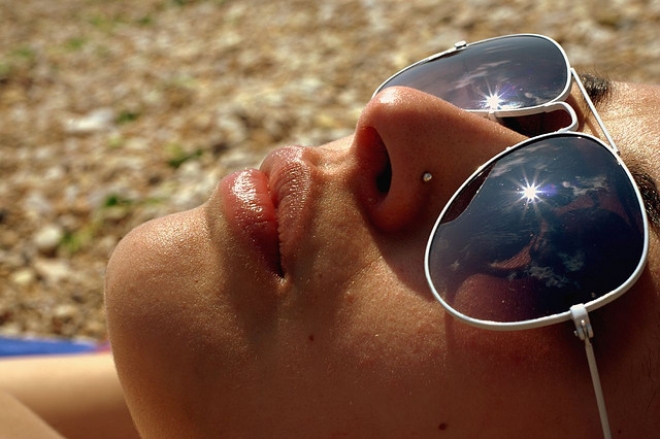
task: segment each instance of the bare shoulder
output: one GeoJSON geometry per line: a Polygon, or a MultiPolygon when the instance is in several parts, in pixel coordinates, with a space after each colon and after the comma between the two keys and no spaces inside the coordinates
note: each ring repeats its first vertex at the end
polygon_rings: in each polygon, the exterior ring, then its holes
{"type": "Polygon", "coordinates": [[[46,439],[64,439],[42,419],[10,394],[0,391],[0,438],[5,439],[19,439],[23,438],[46,439]]]}

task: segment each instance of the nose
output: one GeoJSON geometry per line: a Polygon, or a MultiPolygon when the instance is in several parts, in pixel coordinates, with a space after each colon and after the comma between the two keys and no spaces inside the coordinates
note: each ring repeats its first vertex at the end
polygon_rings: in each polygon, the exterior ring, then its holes
{"type": "Polygon", "coordinates": [[[394,232],[413,225],[418,226],[425,216],[436,217],[452,195],[466,178],[489,159],[506,148],[523,140],[523,136],[492,121],[462,110],[440,99],[416,90],[404,87],[393,87],[384,90],[372,99],[364,109],[358,122],[352,147],[356,158],[357,168],[358,190],[367,213],[373,224],[383,231],[394,232]],[[432,174],[432,180],[425,182],[422,176],[426,173],[432,174]]]}

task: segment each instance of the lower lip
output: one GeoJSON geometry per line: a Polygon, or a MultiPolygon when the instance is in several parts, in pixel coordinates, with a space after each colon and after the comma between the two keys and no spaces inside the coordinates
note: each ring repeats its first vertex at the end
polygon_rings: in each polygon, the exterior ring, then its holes
{"type": "Polygon", "coordinates": [[[248,169],[231,174],[222,180],[219,188],[223,197],[224,215],[228,225],[236,236],[240,238],[258,253],[270,270],[281,275],[279,245],[278,226],[275,207],[270,194],[268,179],[264,173],[254,169],[248,169]]]}

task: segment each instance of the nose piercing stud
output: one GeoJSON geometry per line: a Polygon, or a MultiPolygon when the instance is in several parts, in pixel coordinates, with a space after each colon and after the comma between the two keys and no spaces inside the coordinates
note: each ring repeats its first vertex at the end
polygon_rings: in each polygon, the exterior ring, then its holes
{"type": "Polygon", "coordinates": [[[422,181],[423,183],[427,183],[431,181],[433,177],[431,173],[427,172],[424,172],[422,176],[422,181]]]}

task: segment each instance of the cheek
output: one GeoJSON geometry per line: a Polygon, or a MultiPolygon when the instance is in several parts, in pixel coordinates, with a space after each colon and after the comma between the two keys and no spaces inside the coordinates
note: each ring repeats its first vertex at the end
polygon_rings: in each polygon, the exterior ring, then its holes
{"type": "Polygon", "coordinates": [[[305,223],[305,231],[296,244],[297,249],[291,261],[288,282],[289,287],[304,291],[310,294],[327,294],[331,291],[340,289],[342,285],[350,284],[354,279],[378,258],[378,253],[368,224],[362,214],[358,203],[348,192],[337,186],[336,182],[329,178],[320,185],[324,190],[314,194],[314,203],[307,208],[316,214],[305,223]]]}
{"type": "Polygon", "coordinates": [[[544,328],[519,331],[492,331],[473,327],[449,317],[445,326],[448,348],[452,353],[451,358],[456,365],[468,366],[472,370],[481,374],[481,379],[488,381],[494,380],[503,383],[529,377],[533,380],[561,376],[581,367],[584,354],[582,346],[573,334],[572,324],[562,324],[544,328]]]}
{"type": "Polygon", "coordinates": [[[374,282],[357,290],[347,293],[345,306],[340,308],[334,318],[333,342],[327,346],[330,366],[338,378],[342,374],[348,393],[355,388],[357,383],[372,405],[387,401],[384,411],[394,407],[401,413],[415,410],[432,419],[443,416],[458,418],[469,412],[476,418],[480,416],[504,416],[531,411],[540,416],[558,400],[566,401],[568,406],[582,395],[590,395],[591,388],[582,344],[572,335],[572,324],[562,324],[535,330],[508,332],[495,332],[469,326],[449,316],[439,304],[416,292],[411,292],[391,279],[381,283],[374,282]]]}
{"type": "Polygon", "coordinates": [[[563,368],[571,369],[582,364],[582,346],[572,334],[572,328],[569,324],[534,330],[501,332],[472,327],[448,315],[440,305],[423,294],[395,287],[394,281],[368,293],[365,289],[346,293],[343,299],[344,305],[339,306],[331,324],[338,328],[333,349],[343,353],[340,357],[345,364],[349,357],[354,367],[367,371],[390,371],[392,376],[426,379],[442,379],[467,374],[493,384],[493,379],[503,382],[526,374],[543,376],[560,373],[563,368]]]}
{"type": "MultiPolygon", "coordinates": [[[[314,352],[314,380],[320,387],[315,390],[326,395],[332,406],[343,407],[344,416],[365,421],[373,431],[384,431],[400,437],[411,437],[436,427],[447,414],[448,401],[456,389],[451,389],[451,375],[445,366],[447,347],[442,335],[442,313],[435,305],[412,295],[409,291],[400,292],[395,281],[381,283],[372,281],[368,287],[358,287],[359,282],[335,301],[335,310],[307,343],[314,352]],[[408,422],[395,422],[406,418],[408,422]],[[404,425],[406,430],[396,431],[404,425]]],[[[325,406],[323,412],[330,412],[325,406]]],[[[318,319],[312,324],[317,325],[318,319]]]]}

